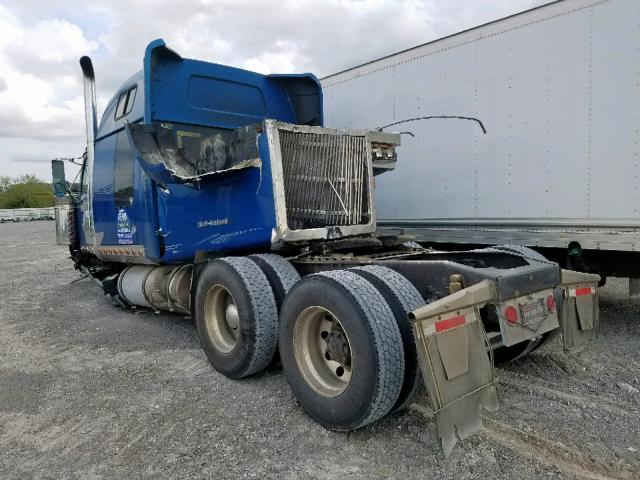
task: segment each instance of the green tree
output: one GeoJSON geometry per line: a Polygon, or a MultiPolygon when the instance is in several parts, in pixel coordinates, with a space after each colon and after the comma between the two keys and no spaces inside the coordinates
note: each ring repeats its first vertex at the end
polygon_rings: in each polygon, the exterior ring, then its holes
{"type": "MultiPolygon", "coordinates": [[[[54,197],[51,185],[41,181],[36,177],[32,175],[24,175],[19,178],[13,180],[6,190],[0,190],[0,208],[37,208],[50,207],[54,205],[54,197]]],[[[2,185],[2,179],[0,179],[0,185],[2,185]]]]}
{"type": "Polygon", "coordinates": [[[14,183],[23,184],[40,184],[44,183],[35,175],[31,174],[23,174],[14,181],[14,183]]]}

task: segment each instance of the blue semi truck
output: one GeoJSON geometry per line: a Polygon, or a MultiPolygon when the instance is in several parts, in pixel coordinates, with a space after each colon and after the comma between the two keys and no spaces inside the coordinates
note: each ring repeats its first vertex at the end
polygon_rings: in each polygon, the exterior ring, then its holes
{"type": "Polygon", "coordinates": [[[147,45],[142,70],[127,80],[109,102],[98,124],[95,102],[95,78],[91,59],[83,57],[87,146],[78,189],[69,189],[60,160],[52,163],[57,205],[58,238],[68,245],[76,268],[89,275],[123,308],[173,312],[194,317],[203,350],[214,368],[231,379],[246,377],[281,362],[289,384],[303,409],[326,428],[352,431],[418,401],[428,402],[436,413],[439,433],[447,453],[458,439],[478,429],[478,406],[496,407],[493,360],[506,361],[528,354],[561,332],[566,351],[585,345],[597,332],[597,276],[563,270],[531,250],[511,245],[459,252],[444,252],[423,248],[404,235],[377,235],[373,195],[376,175],[390,175],[403,164],[397,157],[401,135],[379,130],[340,130],[323,127],[322,87],[313,75],[263,75],[222,65],[183,58],[159,39],[147,45]]]}

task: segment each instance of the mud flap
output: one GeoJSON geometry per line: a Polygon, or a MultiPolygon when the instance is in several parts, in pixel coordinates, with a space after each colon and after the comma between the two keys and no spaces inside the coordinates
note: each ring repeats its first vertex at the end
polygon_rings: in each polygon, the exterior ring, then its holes
{"type": "Polygon", "coordinates": [[[497,301],[494,283],[486,280],[411,312],[419,359],[430,403],[435,415],[438,434],[445,456],[449,456],[458,440],[463,440],[481,429],[480,405],[492,411],[498,408],[492,357],[487,354],[489,344],[479,313],[479,308],[490,301],[497,301]]]}
{"type": "Polygon", "coordinates": [[[594,339],[597,333],[599,318],[599,310],[597,286],[601,278],[597,275],[566,270],[561,270],[561,287],[563,295],[559,318],[562,331],[563,346],[566,353],[579,351],[590,341],[594,339]]]}

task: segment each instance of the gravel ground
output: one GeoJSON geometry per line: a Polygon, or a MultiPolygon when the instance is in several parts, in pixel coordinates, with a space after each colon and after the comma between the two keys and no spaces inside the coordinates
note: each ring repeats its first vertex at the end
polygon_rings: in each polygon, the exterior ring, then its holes
{"type": "Polygon", "coordinates": [[[601,335],[592,349],[570,358],[563,355],[557,342],[498,371],[501,410],[484,414],[484,431],[458,445],[448,460],[440,452],[432,419],[417,408],[400,417],[390,417],[355,432],[345,434],[328,432],[303,415],[279,370],[234,382],[214,372],[200,349],[193,321],[173,315],[135,314],[114,307],[91,280],[81,278],[67,259],[67,248],[54,245],[54,222],[0,224],[0,478],[87,478],[158,477],[370,479],[387,478],[505,478],[640,478],[640,300],[626,300],[626,282],[612,279],[601,293],[601,335]]]}

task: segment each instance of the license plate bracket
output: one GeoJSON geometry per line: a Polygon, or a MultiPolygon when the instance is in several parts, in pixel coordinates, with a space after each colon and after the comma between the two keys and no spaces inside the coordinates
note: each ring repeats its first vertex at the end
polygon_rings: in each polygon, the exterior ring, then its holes
{"type": "Polygon", "coordinates": [[[529,302],[519,302],[518,304],[523,325],[530,327],[535,327],[547,316],[547,309],[543,298],[539,298],[529,302]]]}
{"type": "Polygon", "coordinates": [[[547,289],[527,295],[521,296],[496,305],[496,308],[499,315],[501,339],[504,346],[509,347],[521,342],[529,341],[538,336],[559,327],[557,311],[548,309],[548,298],[554,295],[553,289],[547,289]],[[509,307],[513,307],[517,312],[517,322],[509,321],[506,317],[506,311],[509,307]]]}

